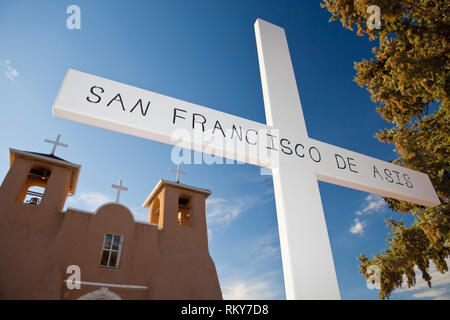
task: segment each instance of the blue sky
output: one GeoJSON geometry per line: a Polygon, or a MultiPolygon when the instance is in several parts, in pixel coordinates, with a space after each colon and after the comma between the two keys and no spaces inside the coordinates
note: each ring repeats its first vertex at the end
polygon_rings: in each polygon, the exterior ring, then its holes
{"type": "MultiPolygon", "coordinates": [[[[122,193],[121,201],[132,210],[137,220],[146,220],[146,211],[140,207],[159,179],[176,179],[169,169],[175,167],[170,158],[171,146],[52,117],[51,107],[68,67],[264,123],[265,115],[253,24],[258,17],[285,28],[309,135],[315,139],[388,161],[396,157],[391,145],[380,144],[373,136],[376,131],[390,126],[376,112],[367,92],[352,81],[354,76],[353,62],[372,57],[371,48],[377,44],[344,29],[337,23],[328,23],[329,13],[314,1],[40,1],[0,0],[0,180],[4,178],[9,167],[8,148],[50,153],[51,147],[44,139],[55,139],[59,132],[69,148],[58,148],[56,155],[82,166],[77,193],[66,204],[71,207],[94,210],[101,204],[115,199],[115,192],[110,186],[122,179],[130,191],[122,193]],[[66,8],[73,3],[81,8],[81,30],[66,29],[66,8]]],[[[258,167],[242,164],[228,165],[182,165],[189,174],[181,178],[183,183],[212,190],[207,206],[210,253],[215,262],[225,298],[284,299],[284,288],[272,181],[270,176],[260,176],[258,167]]],[[[378,197],[362,192],[320,182],[320,189],[342,299],[377,299],[378,291],[368,289],[358,270],[357,257],[361,252],[369,256],[385,248],[387,233],[383,219],[390,217],[412,222],[410,217],[390,211],[378,197]]],[[[436,287],[427,290],[420,281],[414,290],[400,289],[391,299],[418,298],[422,299],[449,298],[450,278],[435,272],[436,287]]]]}

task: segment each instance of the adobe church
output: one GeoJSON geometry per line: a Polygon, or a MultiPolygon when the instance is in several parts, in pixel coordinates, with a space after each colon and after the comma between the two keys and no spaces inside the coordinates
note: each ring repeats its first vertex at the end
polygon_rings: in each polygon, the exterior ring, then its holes
{"type": "Polygon", "coordinates": [[[72,209],[63,210],[67,197],[75,194],[78,179],[81,166],[64,160],[52,154],[44,154],[10,149],[10,168],[0,188],[0,299],[223,299],[214,263],[209,254],[205,210],[205,201],[211,191],[161,179],[143,204],[149,210],[147,223],[135,221],[129,209],[117,202],[104,204],[94,212],[72,209]],[[67,272],[69,266],[79,266],[81,273],[78,288],[70,288],[72,272],[67,272]]]}

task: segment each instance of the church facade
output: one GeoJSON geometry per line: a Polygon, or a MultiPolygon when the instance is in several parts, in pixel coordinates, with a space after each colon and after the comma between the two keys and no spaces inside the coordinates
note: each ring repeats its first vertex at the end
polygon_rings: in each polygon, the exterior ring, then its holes
{"type": "Polygon", "coordinates": [[[0,299],[223,299],[215,266],[208,249],[205,207],[206,198],[210,195],[211,191],[161,179],[144,202],[144,207],[148,208],[148,222],[137,222],[128,208],[117,202],[103,204],[94,213],[70,208],[64,210],[66,198],[75,193],[81,166],[50,155],[10,149],[10,168],[0,188],[0,299]],[[74,278],[79,270],[79,278],[74,278]]]}

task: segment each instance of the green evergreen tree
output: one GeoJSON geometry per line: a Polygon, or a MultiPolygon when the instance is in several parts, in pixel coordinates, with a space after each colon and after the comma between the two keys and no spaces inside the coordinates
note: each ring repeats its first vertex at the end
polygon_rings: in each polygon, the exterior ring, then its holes
{"type": "Polygon", "coordinates": [[[421,270],[423,278],[431,288],[431,278],[428,272],[430,261],[434,262],[438,270],[442,273],[449,271],[445,260],[450,254],[450,207],[449,203],[450,177],[450,112],[449,108],[450,30],[450,1],[443,0],[323,0],[322,6],[332,14],[329,22],[339,20],[344,28],[355,30],[358,36],[368,35],[370,40],[378,40],[378,45],[372,49],[375,58],[354,63],[356,74],[355,81],[370,92],[371,98],[377,105],[376,111],[386,120],[392,123],[392,128],[383,129],[375,135],[379,141],[393,144],[399,156],[394,163],[428,174],[442,204],[433,208],[427,208],[392,199],[385,199],[392,210],[414,216],[414,222],[407,227],[402,220],[386,219],[387,225],[391,230],[386,249],[369,259],[362,253],[359,258],[361,274],[368,279],[367,268],[371,265],[377,265],[381,272],[381,288],[379,294],[380,299],[388,298],[395,288],[402,286],[404,274],[407,278],[406,285],[410,287],[416,284],[415,265],[421,270]],[[366,21],[373,13],[367,13],[367,8],[372,5],[376,5],[380,8],[381,18],[381,29],[369,28],[366,21]]]}

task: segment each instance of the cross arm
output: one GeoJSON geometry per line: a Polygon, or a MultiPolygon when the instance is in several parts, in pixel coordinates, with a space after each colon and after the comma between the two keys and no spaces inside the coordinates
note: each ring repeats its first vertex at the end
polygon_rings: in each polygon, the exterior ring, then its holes
{"type": "Polygon", "coordinates": [[[305,136],[302,132],[295,136],[285,136],[282,131],[263,124],[198,105],[74,70],[69,70],[66,76],[53,107],[53,112],[55,116],[164,143],[270,168],[277,167],[279,157],[290,157],[300,166],[308,165],[315,172],[319,180],[402,200],[425,206],[437,206],[440,202],[427,175],[422,173],[315,140],[305,136]],[[143,112],[148,103],[149,108],[147,113],[143,112]]]}
{"type": "Polygon", "coordinates": [[[309,145],[316,146],[324,160],[317,163],[313,161],[315,168],[317,178],[322,181],[376,194],[382,196],[410,202],[419,205],[431,207],[439,205],[440,201],[427,174],[414,170],[348,150],[312,139],[310,139],[309,145]]]}

